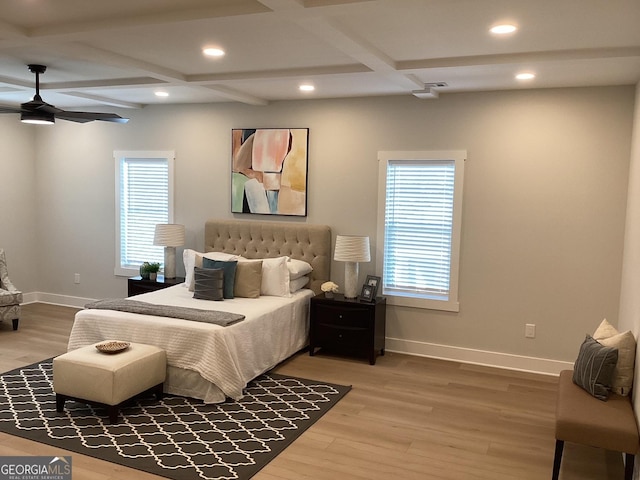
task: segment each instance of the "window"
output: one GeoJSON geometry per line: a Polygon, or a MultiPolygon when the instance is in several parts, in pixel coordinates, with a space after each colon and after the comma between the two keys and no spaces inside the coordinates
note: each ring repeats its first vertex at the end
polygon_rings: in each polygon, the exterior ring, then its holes
{"type": "Polygon", "coordinates": [[[379,152],[380,171],[379,178],[378,237],[383,243],[378,255],[378,265],[383,265],[382,292],[387,297],[390,304],[450,311],[458,311],[458,272],[464,163],[467,151],[444,151],[440,152],[379,152]]]}
{"type": "Polygon", "coordinates": [[[145,261],[164,263],[164,248],[153,244],[155,225],[159,223],[173,223],[173,173],[174,151],[115,151],[114,155],[116,164],[116,260],[115,275],[131,276],[139,274],[139,265],[145,261]]]}

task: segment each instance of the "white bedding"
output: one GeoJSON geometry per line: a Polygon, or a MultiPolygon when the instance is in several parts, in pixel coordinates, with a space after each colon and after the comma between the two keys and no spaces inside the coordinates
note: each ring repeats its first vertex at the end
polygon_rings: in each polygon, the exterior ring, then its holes
{"type": "Polygon", "coordinates": [[[207,403],[222,403],[226,397],[240,399],[244,388],[250,380],[273,367],[305,346],[308,338],[309,299],[314,295],[311,290],[303,289],[287,297],[264,296],[254,299],[242,298],[228,299],[218,302],[194,299],[192,293],[182,284],[129,298],[151,303],[231,312],[245,315],[245,320],[227,327],[192,321],[108,310],[87,309],[77,312],[67,348],[71,350],[101,341],[114,339],[155,345],[167,350],[168,376],[165,385],[165,392],[201,399],[207,403]]]}

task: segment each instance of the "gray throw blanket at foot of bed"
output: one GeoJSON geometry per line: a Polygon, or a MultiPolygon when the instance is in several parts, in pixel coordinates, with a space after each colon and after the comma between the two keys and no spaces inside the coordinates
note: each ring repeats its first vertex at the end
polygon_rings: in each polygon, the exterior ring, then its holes
{"type": "Polygon", "coordinates": [[[140,314],[151,315],[175,318],[201,322],[210,323],[222,326],[228,326],[238,322],[244,319],[244,315],[225,312],[199,309],[166,305],[158,305],[134,300],[122,299],[105,299],[89,303],[85,305],[85,309],[98,309],[113,310],[140,314]]]}

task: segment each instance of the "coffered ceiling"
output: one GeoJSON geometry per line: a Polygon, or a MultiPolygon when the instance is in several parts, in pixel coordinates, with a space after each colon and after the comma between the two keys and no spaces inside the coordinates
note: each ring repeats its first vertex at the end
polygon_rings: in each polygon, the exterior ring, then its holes
{"type": "Polygon", "coordinates": [[[141,0],[3,0],[0,4],[0,103],[14,106],[32,99],[35,81],[26,64],[43,64],[49,68],[41,78],[41,97],[61,108],[143,107],[148,104],[234,102],[256,105],[287,99],[403,95],[431,98],[452,92],[508,89],[637,84],[640,80],[640,0],[141,0]],[[516,24],[518,31],[501,37],[489,33],[489,27],[504,23],[516,24]],[[214,46],[226,51],[223,57],[205,57],[201,49],[214,46]],[[520,81],[513,76],[524,71],[536,74],[532,80],[520,81]],[[315,86],[313,92],[300,92],[302,82],[315,86]],[[159,90],[170,96],[157,97],[159,90]]]}

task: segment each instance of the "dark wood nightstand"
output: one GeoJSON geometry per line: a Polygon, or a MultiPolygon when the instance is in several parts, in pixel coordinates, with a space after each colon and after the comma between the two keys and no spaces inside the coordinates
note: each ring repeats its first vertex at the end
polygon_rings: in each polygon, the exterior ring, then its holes
{"type": "Polygon", "coordinates": [[[370,365],[374,365],[378,354],[384,355],[385,341],[386,306],[386,298],[378,297],[374,303],[361,302],[357,299],[346,299],[342,294],[334,294],[334,298],[328,299],[322,294],[311,298],[310,305],[310,355],[313,356],[317,347],[350,355],[368,357],[370,365]]]}
{"type": "Polygon", "coordinates": [[[186,279],[183,277],[178,277],[171,279],[165,279],[164,276],[159,275],[155,281],[143,279],[139,276],[128,278],[128,296],[131,296],[163,289],[178,284],[183,283],[186,279]]]}

